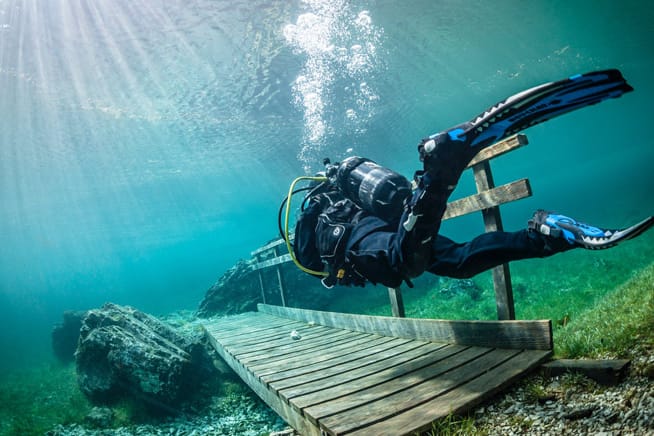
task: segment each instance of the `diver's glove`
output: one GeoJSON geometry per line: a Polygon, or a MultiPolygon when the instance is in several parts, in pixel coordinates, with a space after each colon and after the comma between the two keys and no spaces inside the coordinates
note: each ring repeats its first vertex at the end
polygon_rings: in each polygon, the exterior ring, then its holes
{"type": "Polygon", "coordinates": [[[603,249],[612,247],[625,240],[631,239],[643,233],[654,225],[654,216],[651,216],[640,222],[627,228],[614,230],[595,227],[578,221],[573,218],[544,210],[537,210],[528,223],[528,228],[547,237],[556,245],[572,247],[576,246],[588,249],[603,249]]]}

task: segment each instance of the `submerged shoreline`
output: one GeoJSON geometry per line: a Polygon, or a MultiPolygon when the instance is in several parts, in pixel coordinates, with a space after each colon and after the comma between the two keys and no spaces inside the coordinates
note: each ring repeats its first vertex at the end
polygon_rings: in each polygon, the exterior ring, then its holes
{"type": "MultiPolygon", "coordinates": [[[[627,358],[632,360],[629,376],[622,383],[612,387],[600,387],[584,377],[570,376],[547,378],[537,373],[529,376],[512,388],[476,408],[466,417],[444,420],[445,424],[462,421],[467,434],[503,435],[516,434],[582,434],[586,433],[627,434],[641,434],[654,431],[654,339],[651,334],[654,321],[654,264],[650,264],[631,279],[570,321],[569,325],[556,327],[555,342],[560,357],[587,358],[627,358]]],[[[203,435],[224,435],[228,434],[259,435],[282,430],[287,426],[279,417],[240,382],[221,392],[216,392],[204,407],[187,411],[166,419],[130,422],[130,416],[122,416],[120,426],[114,420],[110,427],[96,429],[84,418],[92,408],[77,387],[73,364],[21,370],[14,375],[5,374],[3,391],[4,417],[0,423],[0,434],[47,434],[52,436],[157,434],[166,435],[188,434],[203,435]],[[50,424],[38,420],[45,412],[50,413],[50,424]]],[[[181,313],[177,316],[164,317],[167,322],[179,328],[191,328],[197,321],[189,320],[191,313],[181,313]]]]}

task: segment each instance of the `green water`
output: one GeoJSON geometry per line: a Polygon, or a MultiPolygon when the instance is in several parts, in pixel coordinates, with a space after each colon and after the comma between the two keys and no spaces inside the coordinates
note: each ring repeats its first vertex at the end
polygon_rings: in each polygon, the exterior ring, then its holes
{"type": "MultiPolygon", "coordinates": [[[[636,91],[622,98],[578,111],[527,130],[531,145],[493,162],[497,184],[529,176],[535,196],[503,207],[505,229],[521,229],[535,208],[553,209],[598,225],[618,228],[654,213],[653,141],[650,133],[654,87],[654,8],[642,1],[460,1],[456,0],[347,2],[340,0],[271,1],[196,0],[188,1],[0,0],[0,369],[32,368],[51,363],[50,331],[64,310],[94,308],[108,301],[131,305],[154,315],[196,308],[206,289],[232,264],[275,235],[277,207],[293,176],[318,171],[322,158],[362,155],[410,176],[418,166],[416,143],[425,136],[469,119],[504,97],[537,84],[596,69],[619,68],[636,91]]],[[[573,252],[552,259],[518,262],[512,266],[518,318],[571,318],[654,260],[653,234],[603,253],[573,252]]],[[[478,300],[443,295],[438,288],[406,292],[408,314],[441,318],[494,318],[495,310],[489,274],[474,279],[483,292],[478,300]]],[[[335,300],[333,305],[371,312],[387,311],[384,288],[372,289],[362,298],[335,300]]],[[[443,233],[463,241],[484,230],[479,216],[472,216],[445,223],[443,233]]],[[[472,190],[472,181],[465,181],[454,195],[461,196],[472,190]]]]}

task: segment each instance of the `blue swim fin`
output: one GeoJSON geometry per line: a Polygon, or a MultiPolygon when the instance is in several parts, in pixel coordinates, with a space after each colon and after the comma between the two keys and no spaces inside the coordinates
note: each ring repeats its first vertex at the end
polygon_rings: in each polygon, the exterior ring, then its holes
{"type": "Polygon", "coordinates": [[[609,248],[614,246],[623,241],[634,238],[638,236],[654,226],[654,216],[651,216],[629,227],[622,229],[604,229],[586,224],[567,216],[539,209],[528,223],[528,228],[551,238],[564,241],[571,246],[577,246],[593,250],[609,248]]]}
{"type": "Polygon", "coordinates": [[[616,98],[634,89],[626,82],[619,70],[612,69],[576,75],[559,81],[543,84],[516,94],[496,104],[469,122],[462,133],[472,147],[484,147],[527,128],[573,110],[598,103],[609,98],[616,98]]]}
{"type": "Polygon", "coordinates": [[[424,141],[446,135],[449,141],[462,141],[471,147],[480,149],[527,128],[573,110],[598,103],[608,98],[616,98],[634,89],[626,82],[619,70],[611,69],[576,75],[556,82],[546,83],[520,92],[497,103],[470,121],[430,136],[424,141]]]}
{"type": "Polygon", "coordinates": [[[432,135],[422,140],[418,147],[420,159],[425,165],[425,170],[437,174],[441,174],[441,178],[455,182],[465,166],[480,150],[522,130],[560,115],[586,106],[595,104],[609,98],[616,98],[634,89],[626,82],[619,70],[611,69],[576,75],[556,82],[546,83],[523,91],[497,103],[470,121],[432,135]]]}

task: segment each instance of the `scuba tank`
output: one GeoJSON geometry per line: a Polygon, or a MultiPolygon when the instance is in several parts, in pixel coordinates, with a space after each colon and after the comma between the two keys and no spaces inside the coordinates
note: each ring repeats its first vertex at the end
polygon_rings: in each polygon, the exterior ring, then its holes
{"type": "Polygon", "coordinates": [[[354,156],[347,158],[340,163],[332,165],[326,159],[327,175],[332,183],[336,185],[343,195],[368,212],[387,221],[398,220],[402,213],[405,201],[412,193],[411,183],[403,176],[368,159],[354,156]]]}

